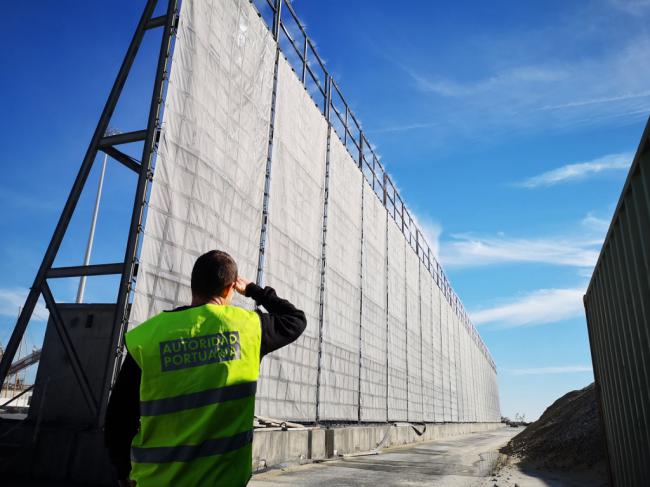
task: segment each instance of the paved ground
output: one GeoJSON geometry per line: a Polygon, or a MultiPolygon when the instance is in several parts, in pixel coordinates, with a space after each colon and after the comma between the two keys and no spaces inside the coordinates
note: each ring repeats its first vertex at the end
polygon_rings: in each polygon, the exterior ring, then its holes
{"type": "Polygon", "coordinates": [[[504,428],[493,432],[464,435],[445,441],[438,441],[385,450],[379,455],[350,457],[342,459],[280,470],[276,470],[256,475],[248,485],[251,487],[292,486],[296,487],[381,486],[434,486],[457,487],[481,486],[493,478],[491,474],[499,457],[498,449],[522,429],[504,428]]]}

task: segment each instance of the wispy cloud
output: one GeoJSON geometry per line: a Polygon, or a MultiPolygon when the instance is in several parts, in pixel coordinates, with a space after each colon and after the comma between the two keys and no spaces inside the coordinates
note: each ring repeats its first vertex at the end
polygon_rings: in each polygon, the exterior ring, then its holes
{"type": "Polygon", "coordinates": [[[442,78],[426,78],[412,69],[404,68],[415,82],[416,86],[420,91],[432,93],[448,97],[467,97],[467,96],[493,92],[524,83],[546,83],[560,80],[568,75],[566,71],[555,68],[547,68],[536,66],[518,66],[495,74],[489,77],[470,82],[464,83],[442,78]]]}
{"type": "Polygon", "coordinates": [[[650,9],[650,0],[610,0],[610,3],[615,7],[625,12],[636,16],[640,16],[646,14],[650,9]]]}
{"type": "Polygon", "coordinates": [[[442,124],[439,122],[427,122],[425,123],[408,123],[400,125],[393,125],[371,129],[366,130],[367,134],[396,133],[403,132],[421,129],[426,129],[439,126],[442,124]]]}
{"type": "Polygon", "coordinates": [[[445,266],[454,267],[469,267],[508,263],[539,263],[555,265],[579,267],[593,267],[597,259],[602,239],[580,237],[572,238],[568,236],[536,238],[510,238],[506,236],[481,237],[470,234],[457,234],[452,236],[453,240],[443,242],[441,252],[441,260],[445,266]]]}
{"type": "Polygon", "coordinates": [[[590,212],[582,219],[581,223],[583,227],[592,232],[602,234],[604,239],[605,234],[608,229],[610,224],[610,220],[598,217],[592,212],[590,212]]]}
{"type": "Polygon", "coordinates": [[[504,371],[511,375],[517,376],[536,375],[566,374],[581,373],[593,373],[593,367],[586,365],[567,365],[563,366],[554,366],[530,368],[520,368],[504,369],[504,371]]]}
{"type": "Polygon", "coordinates": [[[620,153],[607,155],[590,161],[570,164],[565,165],[560,167],[529,178],[517,183],[516,186],[527,188],[536,188],[542,186],[546,187],[573,181],[582,180],[588,177],[605,171],[618,170],[627,170],[630,166],[633,156],[631,153],[620,153]]]}
{"type": "Polygon", "coordinates": [[[541,325],[584,316],[584,310],[582,298],[585,291],[584,287],[563,289],[540,289],[511,300],[504,302],[493,307],[474,311],[470,313],[473,322],[478,325],[485,324],[493,324],[498,328],[513,328],[527,326],[541,325]]]}
{"type": "MultiPolygon", "coordinates": [[[[16,318],[20,309],[24,304],[28,291],[27,289],[14,287],[15,288],[0,288],[0,315],[16,318]]],[[[33,313],[33,319],[47,321],[49,314],[42,301],[39,301],[33,313]]]]}
{"type": "Polygon", "coordinates": [[[416,222],[431,250],[436,258],[439,258],[440,252],[440,237],[442,233],[442,226],[428,217],[416,216],[416,222]]]}
{"type": "MultiPolygon", "coordinates": [[[[523,37],[519,31],[511,38],[487,40],[476,54],[477,65],[494,67],[474,70],[475,76],[469,78],[464,70],[442,76],[425,61],[408,63],[405,56],[394,55],[390,61],[406,75],[422,104],[431,103],[431,118],[398,124],[405,130],[420,130],[430,122],[442,121],[439,131],[451,132],[454,136],[489,137],[505,133],[543,129],[564,131],[587,126],[609,123],[629,123],[646,117],[650,111],[650,94],[645,81],[650,75],[650,65],[645,60],[650,44],[650,38],[641,30],[633,30],[623,37],[613,29],[606,34],[599,22],[611,12],[599,13],[593,25],[584,20],[585,13],[576,8],[575,17],[560,26],[543,26],[523,37]],[[561,44],[584,46],[580,57],[561,51],[561,44]],[[594,49],[594,44],[599,45],[608,38],[608,48],[594,49]],[[508,59],[503,58],[504,50],[514,54],[508,59]],[[557,44],[555,50],[548,42],[557,44]]],[[[645,5],[632,3],[628,10],[648,12],[645,5]]]]}
{"type": "Polygon", "coordinates": [[[588,99],[583,99],[555,105],[546,105],[539,108],[539,110],[554,110],[578,107],[582,107],[590,105],[608,103],[650,97],[650,90],[646,90],[638,93],[623,94],[615,96],[607,96],[588,99]]]}

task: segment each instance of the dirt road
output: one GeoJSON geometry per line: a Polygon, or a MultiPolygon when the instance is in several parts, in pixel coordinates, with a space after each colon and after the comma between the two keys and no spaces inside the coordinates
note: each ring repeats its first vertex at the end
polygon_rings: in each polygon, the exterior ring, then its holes
{"type": "Polygon", "coordinates": [[[266,472],[254,476],[249,487],[293,486],[298,487],[377,486],[431,486],[464,487],[484,485],[484,482],[492,478],[491,474],[499,457],[498,449],[507,443],[509,439],[522,430],[513,428],[504,428],[491,432],[459,436],[445,441],[438,441],[385,450],[380,455],[350,457],[322,463],[266,472]]]}

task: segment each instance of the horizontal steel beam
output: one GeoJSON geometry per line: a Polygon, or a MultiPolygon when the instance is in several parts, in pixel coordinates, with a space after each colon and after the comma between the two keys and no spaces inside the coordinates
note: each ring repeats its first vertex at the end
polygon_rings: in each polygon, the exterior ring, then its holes
{"type": "Polygon", "coordinates": [[[87,276],[110,275],[122,274],[124,263],[111,263],[109,264],[100,264],[84,266],[76,266],[52,268],[48,271],[46,277],[49,278],[61,278],[87,276]]]}
{"type": "Polygon", "coordinates": [[[150,18],[148,22],[146,23],[145,28],[147,30],[164,26],[167,18],[167,15],[161,15],[163,16],[154,17],[150,18]]]}
{"type": "Polygon", "coordinates": [[[32,353],[12,363],[7,375],[11,375],[16,373],[23,369],[24,369],[37,362],[40,360],[42,349],[38,349],[33,351],[32,353]]]}
{"type": "Polygon", "coordinates": [[[147,134],[147,130],[141,130],[135,131],[122,133],[101,138],[98,145],[99,149],[103,150],[105,147],[136,142],[144,141],[147,134]]]}
{"type": "Polygon", "coordinates": [[[139,174],[141,166],[139,161],[132,157],[116,149],[112,146],[107,146],[99,149],[110,157],[114,159],[135,172],[139,174]]]}

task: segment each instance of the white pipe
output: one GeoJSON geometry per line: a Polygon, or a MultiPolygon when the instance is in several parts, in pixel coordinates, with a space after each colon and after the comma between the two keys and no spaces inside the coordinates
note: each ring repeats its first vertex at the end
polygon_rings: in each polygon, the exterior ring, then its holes
{"type": "MultiPolygon", "coordinates": [[[[83,265],[85,266],[89,265],[91,256],[97,219],[102,192],[108,154],[105,154],[104,157],[101,171],[93,214],[87,246],[83,265]]],[[[76,303],[82,303],[85,290],[86,276],[81,276],[76,299],[76,303]]]]}

